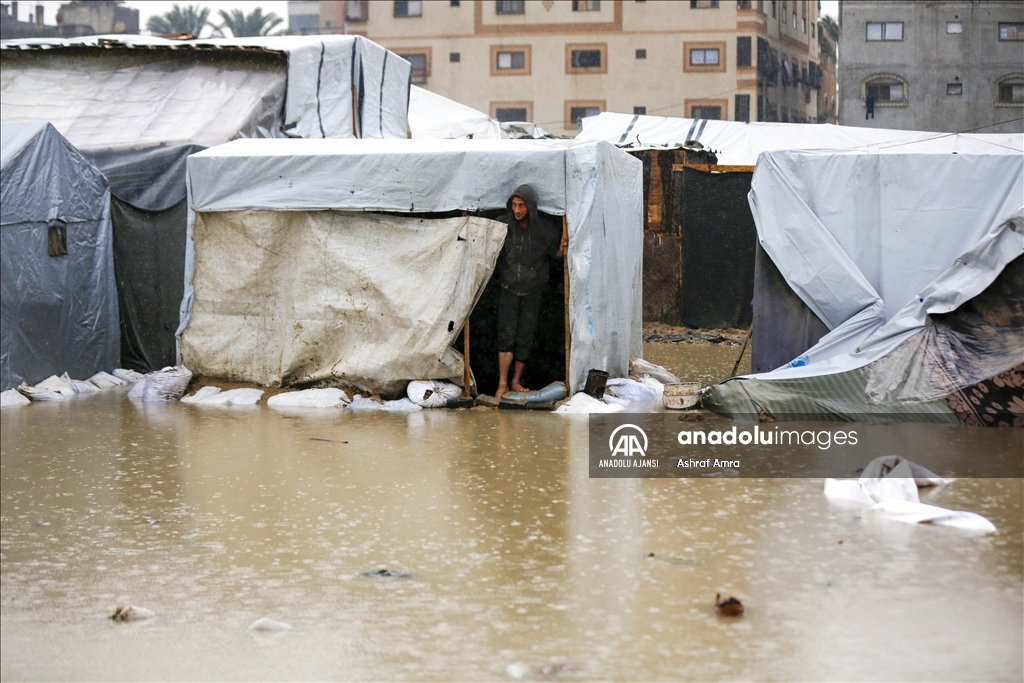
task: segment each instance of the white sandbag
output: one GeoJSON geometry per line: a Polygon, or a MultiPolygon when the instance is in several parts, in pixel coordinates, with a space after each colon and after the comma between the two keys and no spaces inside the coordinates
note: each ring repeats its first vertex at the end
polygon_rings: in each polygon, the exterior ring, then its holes
{"type": "Polygon", "coordinates": [[[30,386],[23,382],[17,387],[17,391],[24,395],[32,401],[38,401],[42,402],[49,401],[61,401],[65,400],[65,396],[58,392],[43,388],[30,386]]]}
{"type": "Polygon", "coordinates": [[[560,414],[579,414],[602,413],[619,412],[623,411],[622,405],[610,405],[591,396],[583,392],[579,392],[553,411],[560,414]]]}
{"type": "Polygon", "coordinates": [[[180,400],[184,403],[190,403],[202,405],[255,405],[262,397],[264,390],[253,388],[240,388],[223,391],[219,387],[208,386],[200,388],[193,396],[185,396],[180,400]]]}
{"type": "Polygon", "coordinates": [[[106,372],[100,371],[95,374],[87,380],[90,383],[97,387],[98,389],[103,390],[117,386],[125,385],[124,381],[106,372]]]}
{"type": "Polygon", "coordinates": [[[609,405],[617,406],[621,406],[624,408],[633,402],[627,399],[620,398],[612,394],[607,393],[603,395],[601,400],[609,405]]]}
{"type": "Polygon", "coordinates": [[[164,367],[158,371],[148,373],[135,383],[127,396],[132,399],[140,399],[144,401],[169,401],[179,399],[184,393],[192,377],[192,372],[183,366],[164,367]]]}
{"type": "Polygon", "coordinates": [[[336,388],[315,388],[305,390],[281,393],[274,395],[267,400],[267,405],[274,408],[287,407],[314,408],[339,408],[349,403],[349,399],[343,390],[336,388]]]}
{"type": "Polygon", "coordinates": [[[14,388],[0,392],[0,407],[12,407],[30,404],[30,400],[14,388]]]}
{"type": "Polygon", "coordinates": [[[439,380],[412,380],[407,386],[407,395],[410,400],[417,405],[426,408],[432,408],[445,407],[448,400],[460,397],[463,392],[461,388],[452,383],[439,380]]]}
{"type": "Polygon", "coordinates": [[[34,386],[39,389],[43,389],[55,392],[67,397],[75,395],[74,389],[67,383],[55,375],[50,376],[34,386]]]}
{"type": "Polygon", "coordinates": [[[658,400],[658,392],[656,388],[651,385],[644,382],[626,378],[609,378],[606,383],[605,398],[610,395],[628,402],[652,402],[658,400]]]}
{"type": "Polygon", "coordinates": [[[680,379],[663,367],[646,361],[641,358],[636,358],[629,361],[629,377],[635,380],[641,380],[644,376],[656,379],[662,384],[675,384],[680,383],[680,379]]]}
{"type": "Polygon", "coordinates": [[[379,401],[357,394],[353,397],[350,408],[359,411],[413,412],[423,410],[421,406],[417,405],[407,398],[389,401],[379,401]]]}
{"type": "Polygon", "coordinates": [[[71,379],[66,371],[59,379],[70,386],[76,394],[88,394],[97,393],[101,390],[88,381],[82,381],[71,379]]]}
{"type": "Polygon", "coordinates": [[[117,378],[127,383],[133,384],[142,379],[144,375],[133,370],[121,368],[112,369],[112,375],[117,378]]]}

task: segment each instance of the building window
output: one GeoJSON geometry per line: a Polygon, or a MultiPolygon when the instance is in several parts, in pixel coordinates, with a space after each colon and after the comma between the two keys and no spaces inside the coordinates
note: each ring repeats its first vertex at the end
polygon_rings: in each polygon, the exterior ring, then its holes
{"type": "Polygon", "coordinates": [[[750,121],[750,94],[737,94],[735,97],[735,121],[746,122],[750,121]]]}
{"type": "Polygon", "coordinates": [[[717,66],[720,62],[720,56],[718,48],[706,48],[704,49],[691,49],[689,56],[689,64],[692,66],[717,66]]]}
{"type": "Polygon", "coordinates": [[[806,17],[802,17],[801,20],[802,31],[805,35],[807,32],[807,22],[806,17]]]}
{"type": "Polygon", "coordinates": [[[607,73],[607,44],[566,44],[566,56],[565,73],[570,74],[597,73],[603,74],[607,73]]]}
{"type": "Polygon", "coordinates": [[[633,106],[633,115],[646,115],[646,106],[633,106]]]}
{"type": "Polygon", "coordinates": [[[863,84],[862,97],[869,110],[873,110],[874,107],[893,107],[906,106],[908,99],[908,89],[906,80],[894,74],[878,74],[867,79],[863,84]]]}
{"type": "Polygon", "coordinates": [[[1010,23],[1000,22],[998,27],[999,29],[999,41],[1024,41],[1024,23],[1010,23]]]}
{"type": "Polygon", "coordinates": [[[963,83],[947,83],[946,91],[948,96],[963,96],[963,83]]]}
{"type": "Polygon", "coordinates": [[[575,101],[567,100],[564,104],[564,113],[565,121],[564,125],[566,130],[581,130],[581,119],[590,116],[595,116],[606,110],[606,101],[575,101]]]}
{"type": "Polygon", "coordinates": [[[394,17],[418,17],[422,15],[422,0],[395,0],[394,5],[394,17]]]}
{"type": "Polygon", "coordinates": [[[525,0],[496,0],[496,14],[525,14],[525,0]]]}
{"type": "Polygon", "coordinates": [[[797,28],[797,14],[795,10],[794,10],[792,14],[792,28],[795,29],[797,28]]]}
{"type": "Polygon", "coordinates": [[[572,0],[572,11],[600,11],[600,0],[572,0]]]}
{"type": "Polygon", "coordinates": [[[963,30],[963,26],[962,22],[947,22],[946,27],[946,34],[962,34],[963,30]]]}
{"type": "Polygon", "coordinates": [[[647,57],[647,53],[646,49],[636,49],[635,53],[636,59],[646,59],[647,57]]]}
{"type": "Polygon", "coordinates": [[[815,38],[815,24],[812,23],[811,26],[811,37],[814,38],[815,38]]]}
{"type": "Polygon", "coordinates": [[[752,41],[750,36],[742,36],[737,38],[737,66],[742,67],[748,67],[752,65],[752,41]]]}
{"type": "Polygon", "coordinates": [[[1001,106],[1020,107],[1024,106],[1024,74],[1013,74],[1002,78],[997,83],[997,106],[1001,106]]]}
{"type": "Polygon", "coordinates": [[[776,11],[777,7],[776,4],[776,0],[771,0],[770,4],[771,6],[771,15],[774,19],[776,16],[776,11]]]}
{"type": "Polygon", "coordinates": [[[704,9],[719,8],[719,0],[690,0],[690,7],[694,9],[704,9]]]}
{"type": "Polygon", "coordinates": [[[737,0],[737,10],[748,10],[752,9],[752,0],[737,0]]]}
{"type": "Polygon", "coordinates": [[[348,0],[345,9],[345,17],[347,21],[354,22],[364,22],[368,20],[368,12],[369,0],[348,0]]]}
{"type": "Polygon", "coordinates": [[[458,52],[452,52],[449,56],[449,62],[457,63],[461,61],[461,54],[458,52]]]}
{"type": "Polygon", "coordinates": [[[430,55],[429,48],[421,48],[419,50],[401,51],[396,53],[411,64],[411,83],[416,84],[425,84],[430,74],[430,55]]]}
{"type": "Polygon", "coordinates": [[[531,48],[527,45],[493,45],[491,49],[491,76],[526,75],[531,74],[531,48]]]}
{"type": "Polygon", "coordinates": [[[450,0],[450,6],[453,7],[459,7],[461,4],[460,0],[450,0]]]}
{"type": "Polygon", "coordinates": [[[903,41],[903,22],[868,22],[866,25],[866,41],[903,41]]]}
{"type": "Polygon", "coordinates": [[[701,119],[720,120],[722,116],[721,107],[717,106],[701,105],[691,107],[691,114],[690,118],[701,119]]]}
{"type": "Polygon", "coordinates": [[[526,107],[498,107],[495,111],[495,117],[499,122],[528,121],[529,119],[526,107]]]}

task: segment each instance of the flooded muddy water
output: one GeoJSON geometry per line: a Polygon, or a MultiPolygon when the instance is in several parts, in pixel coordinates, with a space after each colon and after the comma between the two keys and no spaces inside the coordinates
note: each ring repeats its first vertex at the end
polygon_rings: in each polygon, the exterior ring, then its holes
{"type": "MultiPolygon", "coordinates": [[[[514,411],[425,411],[408,415],[329,410],[295,411],[130,402],[122,390],[0,412],[2,494],[0,679],[17,680],[1018,680],[1024,677],[1024,487],[1020,479],[960,479],[929,496],[927,503],[984,514],[1000,531],[976,537],[951,529],[880,520],[824,499],[821,479],[589,480],[587,418],[514,411]],[[123,603],[149,608],[155,619],[115,624],[107,615],[123,603]],[[738,619],[718,615],[713,605],[716,592],[742,599],[747,613],[738,619]],[[263,617],[289,623],[293,630],[255,634],[246,627],[263,617]]],[[[727,375],[740,348],[647,344],[645,356],[678,372],[710,365],[686,354],[716,354],[727,375]]],[[[967,450],[995,439],[1020,440],[1019,431],[993,437],[965,427],[958,433],[967,450]]]]}

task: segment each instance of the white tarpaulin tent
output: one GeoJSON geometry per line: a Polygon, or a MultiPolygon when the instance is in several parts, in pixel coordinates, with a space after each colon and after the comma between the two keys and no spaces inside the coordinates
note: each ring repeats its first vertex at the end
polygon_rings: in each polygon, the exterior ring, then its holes
{"type": "Polygon", "coordinates": [[[0,130],[0,235],[2,323],[0,330],[0,388],[7,389],[24,381],[32,385],[48,376],[65,372],[81,379],[116,366],[119,358],[119,324],[113,262],[109,193],[105,177],[47,122],[5,124],[0,130]]]}
{"type": "Polygon", "coordinates": [[[504,137],[499,123],[484,113],[417,86],[411,86],[408,113],[410,137],[414,139],[456,139],[461,138],[484,139],[498,139],[504,137]]]}
{"type": "Polygon", "coordinates": [[[642,227],[640,162],[607,144],[558,141],[458,140],[426,141],[318,141],[240,140],[190,156],[188,165],[190,219],[186,288],[179,331],[181,360],[196,372],[274,384],[336,379],[370,386],[418,378],[461,377],[461,358],[449,349],[488,278],[503,238],[503,224],[475,218],[370,217],[365,212],[421,213],[502,209],[516,186],[526,183],[536,190],[539,210],[567,218],[570,340],[569,377],[574,388],[581,388],[590,368],[625,375],[630,358],[641,356],[641,293],[642,227]],[[252,354],[262,354],[259,376],[251,375],[252,354]],[[352,353],[359,334],[372,353],[352,353]],[[250,334],[263,334],[264,348],[246,341],[250,334]],[[419,364],[408,363],[414,352],[421,355],[419,364]],[[362,331],[351,322],[361,315],[362,331]]]}
{"type": "MultiPolygon", "coordinates": [[[[1024,331],[1016,308],[978,323],[986,331],[951,342],[942,319],[984,292],[1024,253],[1024,157],[1004,148],[988,154],[910,153],[901,148],[873,153],[832,151],[785,151],[762,153],[755,170],[749,199],[761,245],[793,291],[830,330],[817,344],[787,365],[772,372],[728,381],[711,389],[711,403],[729,412],[801,413],[948,412],[942,397],[1012,368],[1024,360],[1024,331]],[[951,361],[951,345],[961,348],[951,361]]],[[[1009,282],[1009,295],[996,298],[1004,303],[1024,296],[1009,282]]]]}
{"type": "Polygon", "coordinates": [[[240,137],[365,138],[406,138],[410,63],[359,35],[292,36],[180,41],[154,37],[117,35],[67,39],[47,38],[7,41],[0,44],[0,120],[4,124],[29,119],[48,119],[109,179],[122,327],[122,366],[143,372],[175,363],[175,328],[182,295],[186,221],[185,158],[196,151],[240,137]]]}
{"type": "Polygon", "coordinates": [[[693,139],[716,152],[719,166],[753,166],[762,152],[787,149],[802,150],[816,149],[876,151],[890,153],[930,153],[989,154],[1011,151],[1024,155],[1024,138],[1019,134],[954,134],[818,124],[803,124],[760,122],[748,123],[729,121],[636,115],[606,112],[582,120],[582,129],[576,140],[604,140],[620,146],[657,146],[682,144],[693,139]]]}

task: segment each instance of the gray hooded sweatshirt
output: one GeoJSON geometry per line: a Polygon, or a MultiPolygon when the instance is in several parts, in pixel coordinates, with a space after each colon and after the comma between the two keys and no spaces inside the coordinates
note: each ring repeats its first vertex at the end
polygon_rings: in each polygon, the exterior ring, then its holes
{"type": "Polygon", "coordinates": [[[534,193],[528,185],[520,185],[507,201],[508,221],[508,231],[498,262],[498,270],[501,286],[519,296],[530,294],[540,290],[549,280],[548,257],[557,258],[561,239],[561,228],[550,218],[539,213],[534,193]],[[520,197],[527,206],[527,227],[522,227],[514,216],[511,204],[514,197],[520,197]]]}

